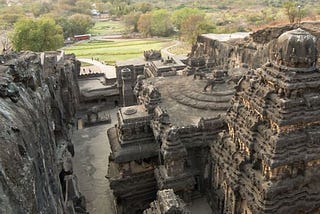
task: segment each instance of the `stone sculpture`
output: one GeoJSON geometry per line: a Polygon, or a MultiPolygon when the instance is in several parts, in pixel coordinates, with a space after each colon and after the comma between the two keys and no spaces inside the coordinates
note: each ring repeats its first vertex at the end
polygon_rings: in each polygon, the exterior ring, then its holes
{"type": "Polygon", "coordinates": [[[212,91],[214,86],[217,84],[221,84],[225,82],[225,78],[227,75],[227,71],[219,70],[217,70],[213,72],[213,77],[211,78],[207,76],[206,75],[207,82],[203,90],[205,92],[206,92],[208,87],[211,86],[211,91],[212,91]]]}
{"type": "Polygon", "coordinates": [[[144,52],[144,57],[146,61],[158,60],[161,59],[161,51],[159,50],[151,50],[153,49],[145,51],[144,52]]]}

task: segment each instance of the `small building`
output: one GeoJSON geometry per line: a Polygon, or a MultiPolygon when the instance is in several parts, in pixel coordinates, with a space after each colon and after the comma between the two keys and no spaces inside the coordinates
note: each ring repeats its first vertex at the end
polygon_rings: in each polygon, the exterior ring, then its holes
{"type": "Polygon", "coordinates": [[[178,70],[183,70],[186,66],[179,58],[173,57],[166,57],[168,58],[163,58],[159,60],[151,61],[147,63],[145,68],[144,71],[144,75],[147,77],[168,76],[172,76],[176,75],[178,70]]]}
{"type": "Polygon", "coordinates": [[[120,105],[120,97],[116,82],[116,79],[112,82],[106,78],[104,73],[92,73],[88,74],[83,74],[78,76],[78,80],[80,92],[80,105],[79,110],[77,114],[78,120],[78,128],[91,125],[103,123],[111,122],[110,116],[108,113],[108,109],[110,109],[120,105]]]}
{"type": "Polygon", "coordinates": [[[119,96],[119,92],[117,88],[116,84],[108,85],[106,84],[106,80],[104,76],[104,74],[93,74],[91,75],[83,76],[79,77],[80,99],[82,109],[83,108],[89,108],[93,106],[94,105],[103,105],[106,107],[111,107],[118,106],[120,101],[119,96]]]}
{"type": "Polygon", "coordinates": [[[82,35],[74,35],[73,39],[76,41],[89,40],[91,39],[91,34],[84,34],[82,35]]]}

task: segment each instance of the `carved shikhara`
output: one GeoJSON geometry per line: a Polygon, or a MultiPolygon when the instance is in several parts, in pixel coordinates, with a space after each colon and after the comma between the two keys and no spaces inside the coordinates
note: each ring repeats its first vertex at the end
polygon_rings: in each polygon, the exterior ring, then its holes
{"type": "Polygon", "coordinates": [[[320,150],[319,142],[320,118],[318,112],[320,108],[320,98],[319,94],[320,80],[320,73],[316,67],[317,57],[316,39],[309,32],[299,29],[283,33],[275,43],[274,49],[270,57],[271,62],[258,69],[253,73],[249,73],[240,84],[233,100],[234,105],[227,114],[226,119],[229,131],[212,145],[211,151],[212,163],[212,179],[213,185],[212,196],[213,206],[223,213],[319,213],[320,185],[319,181],[315,178],[319,176],[320,150]]]}

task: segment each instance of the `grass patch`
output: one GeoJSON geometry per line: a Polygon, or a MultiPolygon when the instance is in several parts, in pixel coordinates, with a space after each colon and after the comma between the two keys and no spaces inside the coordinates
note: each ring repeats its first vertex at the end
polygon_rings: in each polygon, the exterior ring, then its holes
{"type": "Polygon", "coordinates": [[[125,27],[123,23],[119,21],[99,21],[97,22],[96,22],[94,27],[91,30],[91,34],[96,35],[111,35],[122,34],[124,31],[125,33],[125,27]]]}
{"type": "Polygon", "coordinates": [[[81,62],[81,67],[92,66],[93,64],[85,62],[81,62]]]}
{"type": "Polygon", "coordinates": [[[142,40],[134,39],[132,40],[126,40],[104,41],[92,41],[79,43],[72,46],[67,47],[64,49],[66,53],[73,53],[79,58],[99,58],[99,60],[109,64],[115,64],[116,61],[120,61],[129,59],[133,58],[142,57],[145,50],[149,50],[151,49],[158,50],[171,44],[172,40],[166,39],[152,39],[142,40]]]}

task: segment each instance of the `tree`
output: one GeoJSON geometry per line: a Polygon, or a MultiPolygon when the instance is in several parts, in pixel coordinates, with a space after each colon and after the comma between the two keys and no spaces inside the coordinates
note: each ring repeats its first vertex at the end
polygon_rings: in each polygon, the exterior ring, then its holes
{"type": "Polygon", "coordinates": [[[52,5],[50,3],[46,2],[33,2],[31,6],[31,10],[35,17],[38,17],[43,14],[49,13],[52,9],[52,5]]]}
{"type": "Polygon", "coordinates": [[[185,40],[191,43],[195,42],[197,38],[197,36],[205,32],[212,32],[215,27],[206,17],[206,14],[202,11],[197,8],[184,7],[173,12],[171,18],[172,22],[179,32],[181,37],[185,40]]]}
{"type": "Polygon", "coordinates": [[[287,1],[283,3],[283,8],[285,12],[286,16],[287,15],[290,22],[290,23],[294,23],[296,19],[299,15],[298,6],[295,2],[291,0],[292,1],[287,1]]]}
{"type": "Polygon", "coordinates": [[[75,14],[70,17],[69,17],[68,21],[69,21],[71,26],[71,30],[72,36],[79,34],[83,34],[88,33],[90,29],[94,26],[94,22],[90,16],[86,15],[79,14],[75,14]]]}
{"type": "Polygon", "coordinates": [[[96,9],[101,13],[105,13],[103,12],[107,11],[108,7],[107,4],[106,4],[102,2],[98,2],[97,4],[96,2],[96,9]]]}
{"type": "Polygon", "coordinates": [[[69,21],[67,17],[61,16],[63,17],[55,17],[56,22],[62,27],[63,31],[63,37],[65,38],[71,37],[75,36],[73,35],[71,23],[69,21]]]}
{"type": "Polygon", "coordinates": [[[91,3],[86,0],[78,0],[77,2],[76,0],[74,11],[77,13],[85,14],[89,15],[90,14],[91,4],[91,3]]]}
{"type": "Polygon", "coordinates": [[[203,33],[207,32],[211,32],[214,30],[215,26],[208,21],[208,19],[206,19],[205,14],[195,14],[193,15],[189,15],[181,24],[181,34],[184,40],[188,41],[189,43],[193,44],[195,43],[198,36],[203,33]]]}
{"type": "Polygon", "coordinates": [[[150,13],[145,13],[147,14],[142,14],[139,18],[138,22],[138,26],[137,27],[139,32],[143,34],[142,35],[146,37],[151,36],[151,20],[152,14],[150,13]]]}
{"type": "Polygon", "coordinates": [[[140,17],[142,13],[140,12],[133,12],[129,13],[130,14],[124,16],[124,22],[126,26],[129,31],[131,30],[133,32],[138,32],[138,22],[140,17]]]}
{"type": "Polygon", "coordinates": [[[138,25],[137,27],[139,32],[143,34],[145,36],[168,36],[172,34],[173,32],[173,27],[171,23],[170,16],[169,12],[164,9],[160,9],[140,15],[140,17],[138,21],[138,25]]]}
{"type": "Polygon", "coordinates": [[[115,16],[120,17],[129,13],[134,10],[134,8],[126,2],[120,1],[114,1],[108,6],[110,7],[109,12],[110,14],[115,16]]]}
{"type": "Polygon", "coordinates": [[[75,14],[67,18],[63,17],[59,17],[57,20],[57,22],[61,25],[63,29],[63,33],[65,38],[69,37],[73,37],[75,35],[84,34],[88,33],[93,26],[94,26],[94,22],[90,16],[81,14],[75,14]]]}
{"type": "Polygon", "coordinates": [[[14,48],[18,51],[25,50],[29,50],[38,52],[51,50],[55,50],[58,48],[62,47],[63,43],[63,34],[61,26],[57,25],[55,21],[51,18],[47,17],[43,17],[35,20],[29,19],[23,19],[18,21],[14,26],[14,30],[12,36],[12,43],[14,48]]]}
{"type": "Polygon", "coordinates": [[[193,15],[201,16],[205,16],[205,13],[202,11],[196,8],[185,7],[174,11],[172,14],[171,19],[175,27],[179,30],[181,30],[181,26],[182,22],[183,22],[190,16],[195,16],[193,15]]]}
{"type": "Polygon", "coordinates": [[[136,3],[134,6],[134,7],[136,11],[141,11],[139,12],[145,13],[151,11],[153,8],[152,4],[147,2],[138,2],[140,3],[136,3]]]}
{"type": "Polygon", "coordinates": [[[164,9],[160,9],[152,12],[151,21],[151,34],[154,36],[168,36],[173,33],[173,27],[170,19],[170,15],[168,11],[164,9]]]}

